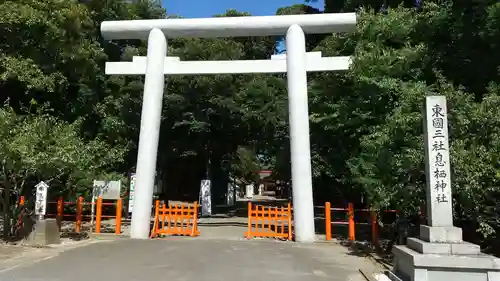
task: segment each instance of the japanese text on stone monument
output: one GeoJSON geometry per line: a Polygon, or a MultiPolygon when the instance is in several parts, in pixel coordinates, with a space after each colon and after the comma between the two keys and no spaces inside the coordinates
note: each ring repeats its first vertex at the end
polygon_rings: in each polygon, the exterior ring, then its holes
{"type": "Polygon", "coordinates": [[[438,225],[444,226],[450,224],[449,219],[443,219],[447,222],[439,222],[438,218],[448,217],[451,212],[451,190],[449,153],[448,130],[447,113],[446,100],[444,96],[429,96],[426,100],[426,137],[427,147],[426,147],[428,202],[431,206],[430,214],[431,220],[438,225]]]}
{"type": "Polygon", "coordinates": [[[432,150],[435,154],[431,160],[431,164],[435,167],[434,173],[435,183],[433,187],[436,192],[436,197],[435,199],[437,203],[444,203],[448,202],[448,198],[446,193],[447,187],[447,182],[448,176],[447,172],[444,168],[446,163],[443,159],[443,153],[448,153],[446,142],[447,141],[443,141],[444,135],[443,135],[444,114],[443,109],[439,104],[435,104],[432,108],[432,120],[433,132],[432,136],[433,140],[433,145],[432,150]]]}

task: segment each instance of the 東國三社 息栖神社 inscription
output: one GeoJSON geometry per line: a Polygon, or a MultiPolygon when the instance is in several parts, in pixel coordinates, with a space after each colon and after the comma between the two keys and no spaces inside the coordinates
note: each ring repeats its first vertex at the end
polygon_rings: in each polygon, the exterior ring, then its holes
{"type": "Polygon", "coordinates": [[[450,173],[448,130],[446,98],[442,96],[427,96],[426,101],[426,153],[428,206],[429,226],[452,226],[452,197],[450,173]]]}

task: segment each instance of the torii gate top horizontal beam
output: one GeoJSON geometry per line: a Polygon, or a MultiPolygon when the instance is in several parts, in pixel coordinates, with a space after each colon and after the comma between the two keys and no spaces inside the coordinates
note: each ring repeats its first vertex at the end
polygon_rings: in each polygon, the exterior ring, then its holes
{"type": "Polygon", "coordinates": [[[167,37],[197,37],[202,38],[225,37],[252,36],[284,35],[289,27],[294,24],[300,25],[306,34],[317,34],[354,31],[356,23],[356,13],[333,13],[331,14],[299,15],[263,16],[225,17],[206,18],[174,19],[136,20],[114,21],[106,21],[101,24],[101,34],[106,39],[147,39],[150,31],[154,28],[161,29],[167,37]]]}

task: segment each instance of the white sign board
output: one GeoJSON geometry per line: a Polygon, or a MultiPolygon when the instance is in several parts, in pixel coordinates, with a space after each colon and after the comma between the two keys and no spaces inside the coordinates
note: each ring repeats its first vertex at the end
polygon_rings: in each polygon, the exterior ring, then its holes
{"type": "Polygon", "coordinates": [[[254,186],[252,184],[248,184],[247,186],[246,184],[246,192],[245,197],[248,198],[252,198],[254,194],[254,186]]]}
{"type": "Polygon", "coordinates": [[[201,215],[204,216],[209,216],[212,214],[211,201],[211,181],[209,180],[203,180],[201,181],[200,192],[200,196],[201,211],[201,215]]]}
{"type": "Polygon", "coordinates": [[[441,227],[449,226],[453,226],[452,207],[452,195],[450,175],[450,164],[448,134],[447,109],[446,98],[443,96],[427,96],[426,101],[425,131],[427,190],[427,205],[428,225],[441,227]]]}
{"type": "Polygon", "coordinates": [[[112,181],[94,180],[93,183],[92,205],[91,210],[91,222],[93,223],[95,211],[95,203],[98,197],[101,196],[103,200],[117,200],[120,198],[121,188],[121,181],[112,181]]]}
{"type": "Polygon", "coordinates": [[[132,173],[130,179],[130,186],[129,195],[128,208],[128,212],[131,213],[132,213],[134,200],[135,194],[135,188],[136,174],[134,173],[132,173]]]}
{"type": "Polygon", "coordinates": [[[121,181],[110,181],[94,180],[94,195],[96,198],[100,196],[105,200],[117,200],[120,198],[121,188],[121,181]]]}
{"type": "Polygon", "coordinates": [[[48,187],[50,187],[44,182],[42,181],[35,186],[36,190],[35,214],[35,215],[39,216],[43,216],[46,214],[47,194],[48,187]]]}

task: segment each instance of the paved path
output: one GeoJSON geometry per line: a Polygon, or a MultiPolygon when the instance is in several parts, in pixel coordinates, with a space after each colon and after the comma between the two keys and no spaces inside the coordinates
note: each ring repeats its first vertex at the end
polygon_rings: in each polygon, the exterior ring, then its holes
{"type": "Polygon", "coordinates": [[[98,241],[89,240],[77,241],[72,241],[64,239],[61,244],[53,246],[49,248],[41,248],[22,246],[4,244],[0,244],[0,280],[3,281],[2,274],[13,269],[51,258],[60,254],[61,253],[66,251],[98,242],[98,241]]]}
{"type": "Polygon", "coordinates": [[[280,242],[260,240],[245,241],[239,240],[184,238],[170,238],[162,240],[132,240],[126,239],[94,243],[66,251],[54,253],[53,257],[25,263],[10,270],[0,271],[0,280],[23,281],[124,281],[147,280],[195,281],[243,281],[247,280],[256,281],[300,281],[349,281],[365,281],[357,269],[376,271],[378,267],[368,259],[349,255],[345,248],[334,244],[298,244],[291,242],[280,242]]]}

